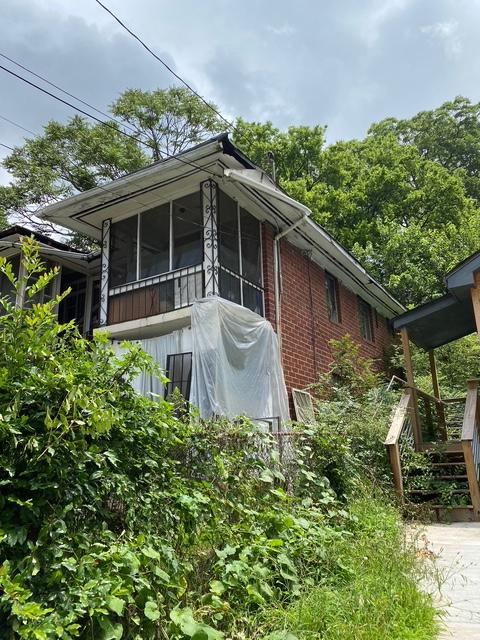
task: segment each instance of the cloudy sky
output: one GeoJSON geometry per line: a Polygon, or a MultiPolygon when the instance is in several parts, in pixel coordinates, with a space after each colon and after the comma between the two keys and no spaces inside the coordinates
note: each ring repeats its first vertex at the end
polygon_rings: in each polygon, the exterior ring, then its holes
{"type": "MultiPolygon", "coordinates": [[[[294,124],[328,124],[328,141],[363,136],[370,123],[388,116],[403,117],[436,106],[458,94],[480,101],[480,0],[286,0],[105,0],[106,4],[202,94],[217,103],[226,115],[258,120],[271,119],[279,128],[294,124]]],[[[103,110],[125,88],[151,89],[170,86],[175,79],[113,21],[94,0],[0,0],[0,51],[103,110]]],[[[0,70],[0,116],[14,121],[37,133],[50,118],[66,120],[73,112],[0,70]]],[[[0,142],[10,145],[20,144],[26,133],[0,118],[0,142]]],[[[13,65],[0,57],[0,64],[17,71],[13,65]]],[[[0,158],[8,152],[0,146],[0,158]]]]}

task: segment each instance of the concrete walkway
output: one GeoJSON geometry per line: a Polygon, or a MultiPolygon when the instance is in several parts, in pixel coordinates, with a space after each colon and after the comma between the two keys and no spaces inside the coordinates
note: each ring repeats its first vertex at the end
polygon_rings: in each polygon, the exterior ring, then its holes
{"type": "Polygon", "coordinates": [[[420,534],[419,547],[425,553],[433,552],[436,558],[436,573],[431,581],[431,590],[439,607],[445,610],[443,621],[444,628],[440,636],[441,640],[480,640],[480,523],[455,523],[451,524],[437,524],[426,526],[424,534],[420,534]]]}

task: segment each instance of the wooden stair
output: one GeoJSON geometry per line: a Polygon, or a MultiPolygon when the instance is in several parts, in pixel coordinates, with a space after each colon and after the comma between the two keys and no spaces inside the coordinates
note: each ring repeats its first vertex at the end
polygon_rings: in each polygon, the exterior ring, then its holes
{"type": "Polygon", "coordinates": [[[427,443],[422,446],[422,452],[426,467],[417,472],[413,471],[404,479],[405,498],[409,503],[427,508],[438,521],[475,521],[475,515],[468,480],[465,458],[460,441],[451,441],[437,443],[427,443]]]}
{"type": "Polygon", "coordinates": [[[459,521],[480,521],[480,402],[478,380],[468,381],[467,397],[444,400],[428,394],[413,386],[406,387],[395,410],[385,443],[391,467],[395,490],[402,503],[428,509],[440,520],[459,521]]]}

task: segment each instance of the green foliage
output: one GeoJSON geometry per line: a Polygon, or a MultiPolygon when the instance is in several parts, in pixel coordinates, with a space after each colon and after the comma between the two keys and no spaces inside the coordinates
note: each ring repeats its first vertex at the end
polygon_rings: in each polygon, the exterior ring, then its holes
{"type": "Polygon", "coordinates": [[[320,376],[318,382],[311,387],[315,394],[322,398],[332,399],[344,396],[346,391],[350,396],[357,398],[364,396],[367,392],[376,388],[380,385],[381,377],[379,373],[375,371],[375,365],[374,360],[360,356],[360,345],[353,341],[350,334],[346,334],[338,340],[333,339],[329,341],[332,357],[328,371],[320,376]]]}
{"type": "Polygon", "coordinates": [[[322,579],[319,584],[307,590],[298,600],[286,607],[273,611],[266,627],[283,630],[266,637],[278,639],[283,638],[339,640],[432,640],[437,637],[438,627],[428,596],[417,589],[417,582],[422,576],[413,544],[406,541],[401,523],[395,510],[372,496],[362,495],[352,501],[351,512],[356,520],[349,536],[333,539],[327,550],[328,557],[322,579]],[[335,558],[341,558],[343,572],[339,573],[335,568],[335,558]]]}
{"type": "MultiPolygon", "coordinates": [[[[207,639],[259,637],[272,608],[283,609],[326,576],[351,574],[342,555],[332,555],[329,550],[342,541],[355,548],[359,518],[348,510],[347,490],[360,490],[362,479],[353,448],[354,436],[341,436],[343,424],[334,410],[320,416],[319,426],[287,438],[282,446],[245,420],[200,422],[175,417],[173,404],[145,399],[134,392],[128,381],[143,368],[159,375],[149,357],[132,345],[120,357],[114,354],[103,337],[87,343],[71,324],[58,325],[53,312],[60,299],[37,305],[35,295],[56,273],[44,274],[32,242],[26,242],[23,259],[29,275],[19,283],[3,260],[0,268],[31,302],[25,310],[14,308],[6,298],[1,299],[0,336],[0,637],[7,639],[49,640],[54,639],[152,640],[158,637],[207,639]],[[337,431],[328,436],[328,427],[337,423],[337,431]]],[[[384,525],[380,519],[373,527],[372,535],[381,535],[384,525]]]]}

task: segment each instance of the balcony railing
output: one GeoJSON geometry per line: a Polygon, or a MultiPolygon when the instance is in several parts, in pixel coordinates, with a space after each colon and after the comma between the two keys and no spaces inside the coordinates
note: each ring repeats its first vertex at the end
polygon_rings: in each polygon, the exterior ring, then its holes
{"type": "Polygon", "coordinates": [[[202,265],[196,265],[173,271],[157,276],[116,287],[109,290],[108,311],[108,321],[109,325],[156,315],[191,306],[195,300],[204,296],[204,278],[202,265]]]}

